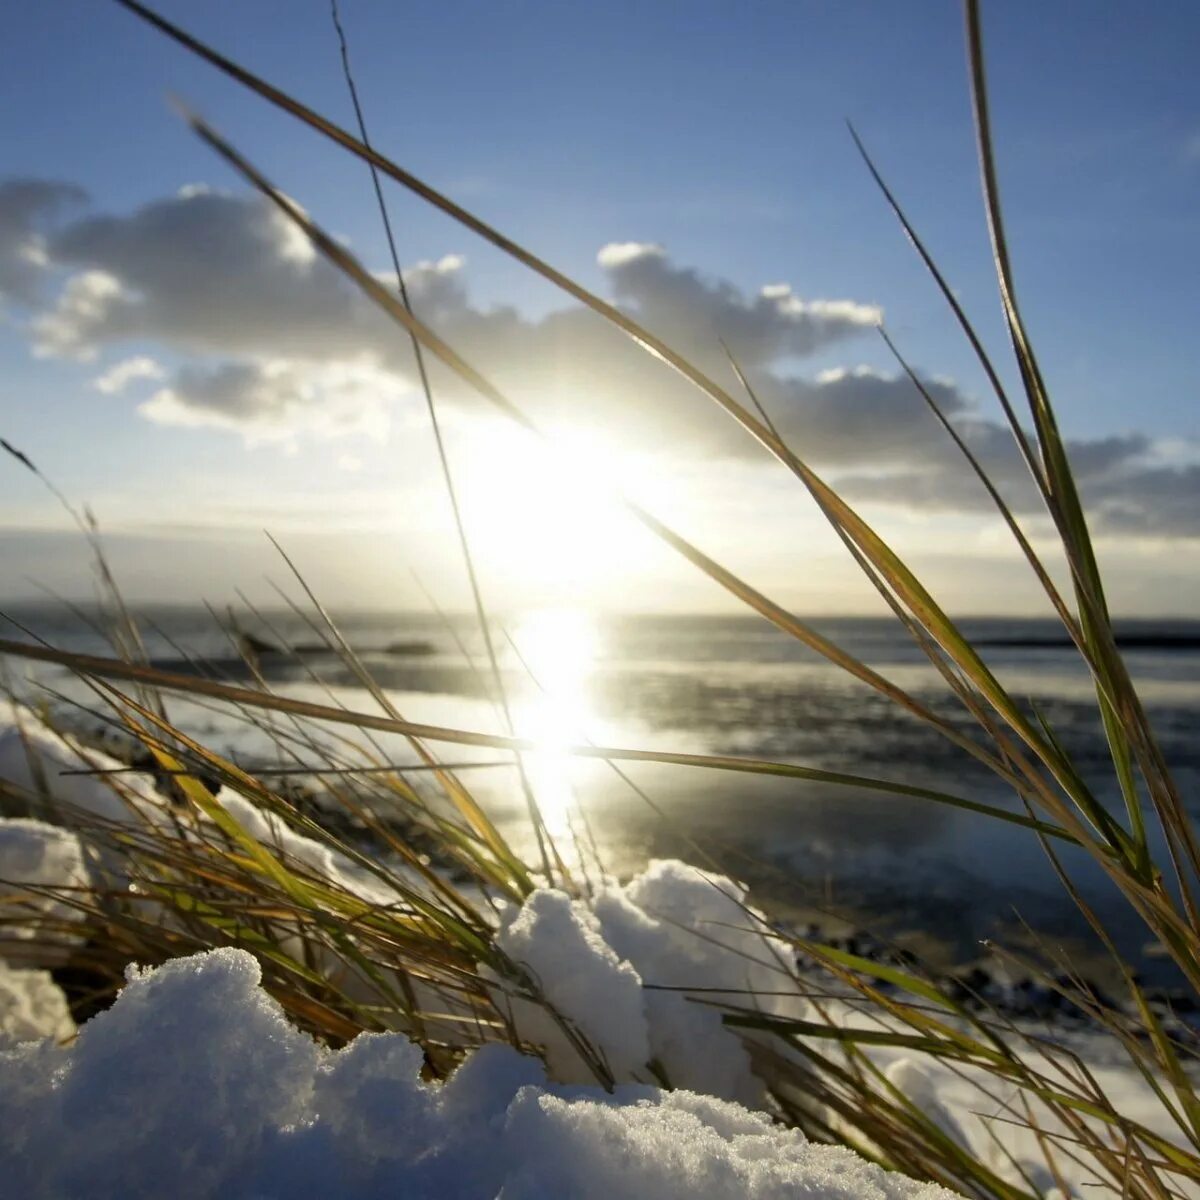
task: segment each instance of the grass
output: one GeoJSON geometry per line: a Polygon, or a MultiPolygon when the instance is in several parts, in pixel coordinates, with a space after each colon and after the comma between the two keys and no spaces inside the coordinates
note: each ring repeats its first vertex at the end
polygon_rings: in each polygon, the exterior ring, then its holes
{"type": "MultiPolygon", "coordinates": [[[[1019,813],[905,782],[765,761],[581,745],[571,752],[612,762],[654,761],[871,788],[908,802],[945,804],[1021,825],[1040,843],[1066,891],[1108,952],[1123,993],[1111,1002],[1047,960],[1023,959],[1021,968],[1064,994],[1158,1097],[1173,1127],[1168,1138],[1131,1118],[1073,1051],[960,997],[920,967],[885,965],[798,938],[789,939],[824,974],[826,1019],[787,1020],[761,1013],[752,996],[720,998],[727,1025],[746,1034],[781,1117],[818,1138],[841,1140],[889,1165],[983,1198],[1043,1196],[1069,1165],[1125,1197],[1192,1195],[1200,1179],[1200,1110],[1193,1049],[1165,1025],[1078,890],[1060,851],[1064,843],[1080,849],[1103,871],[1195,994],[1200,996],[1200,843],[1116,643],[1090,533],[1046,384],[1018,304],[991,132],[979,5],[966,0],[966,39],[983,194],[1002,309],[1021,388],[1010,395],[992,358],[902,206],[854,134],[871,175],[939,289],[990,382],[1056,534],[1055,562],[1039,553],[998,490],[885,331],[885,341],[986,493],[1090,675],[1122,810],[1114,814],[1084,778],[1043,716],[1006,690],[979,650],[889,543],[780,436],[737,363],[730,360],[745,395],[734,395],[648,330],[372,148],[358,102],[358,135],[345,131],[132,0],[117,2],[370,168],[385,223],[382,178],[430,203],[588,308],[691,383],[782,465],[808,493],[972,723],[969,732],[817,632],[634,502],[612,493],[656,537],[744,604],[976,759],[1021,800],[1019,813]],[[1045,1171],[1002,1170],[970,1153],[892,1082],[872,1055],[879,1047],[927,1056],[978,1082],[998,1123],[1017,1122],[1037,1139],[1045,1171]]],[[[111,575],[101,572],[114,611],[113,657],[96,658],[6,639],[0,653],[69,666],[87,681],[105,718],[138,740],[173,784],[173,796],[128,824],[63,813],[120,865],[112,885],[70,898],[85,914],[90,937],[80,963],[100,991],[115,989],[130,958],[149,964],[215,944],[247,946],[262,960],[267,985],[299,1024],[334,1043],[365,1029],[402,1028],[423,1045],[430,1074],[444,1074],[473,1043],[516,1038],[504,996],[545,1003],[536,980],[495,945],[497,900],[521,901],[543,879],[585,897],[595,882],[553,844],[526,789],[540,849],[537,868],[520,861],[457,772],[438,759],[434,745],[486,746],[508,754],[535,748],[517,738],[411,723],[396,710],[318,605],[315,625],[378,703],[379,713],[359,712],[211,679],[150,668],[111,575]],[[322,763],[331,799],[358,822],[358,837],[347,841],[298,807],[273,776],[248,774],[171,724],[161,697],[173,692],[229,707],[270,735],[284,764],[322,763]],[[251,832],[225,810],[202,779],[219,782],[286,827],[335,851],[371,882],[371,900],[251,832]],[[441,797],[435,804],[371,740],[374,732],[401,734],[441,797]],[[417,844],[436,848],[436,869],[417,844]]],[[[435,359],[532,436],[545,436],[527,414],[299,208],[213,127],[189,113],[190,126],[412,340],[416,354],[435,359]]],[[[553,1014],[600,1084],[614,1082],[602,1055],[563,1017],[553,1014]]],[[[38,809],[39,798],[7,787],[9,805],[38,809]]],[[[788,987],[810,993],[812,977],[786,971],[788,987]]],[[[473,588],[480,627],[489,629],[484,597],[473,588]]],[[[436,405],[421,358],[427,405],[436,429],[436,405]]],[[[97,776],[120,794],[121,776],[97,776]]],[[[461,548],[469,565],[471,549],[459,522],[461,548]]]]}

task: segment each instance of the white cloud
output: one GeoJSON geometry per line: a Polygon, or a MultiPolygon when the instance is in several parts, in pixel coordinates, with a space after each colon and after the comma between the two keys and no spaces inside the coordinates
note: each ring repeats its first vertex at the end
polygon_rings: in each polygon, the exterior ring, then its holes
{"type": "Polygon", "coordinates": [[[390,423],[389,410],[406,385],[368,363],[299,364],[282,359],[261,362],[226,362],[210,367],[187,366],[178,371],[170,383],[139,406],[139,413],[155,423],[177,427],[225,429],[241,433],[248,444],[275,443],[292,444],[300,434],[327,438],[364,437],[377,442],[385,439],[390,423]]]}
{"type": "Polygon", "coordinates": [[[610,243],[601,248],[597,255],[598,264],[607,269],[619,268],[642,257],[652,257],[665,258],[665,251],[660,245],[649,243],[627,242],[623,243],[610,243]]]}
{"type": "Polygon", "coordinates": [[[160,380],[164,378],[165,373],[162,367],[152,358],[143,355],[125,359],[115,364],[92,381],[97,390],[108,395],[115,395],[124,391],[129,384],[137,380],[160,380]]]}
{"type": "Polygon", "coordinates": [[[120,280],[114,275],[104,270],[88,270],[72,276],[64,288],[54,309],[39,316],[32,322],[35,354],[42,357],[68,357],[90,362],[97,357],[99,345],[85,333],[89,328],[104,320],[109,313],[125,300],[127,295],[120,280]]]}
{"type": "Polygon", "coordinates": [[[750,365],[765,364],[782,357],[803,357],[859,333],[881,321],[880,308],[847,300],[803,300],[786,284],[769,284],[751,298],[726,281],[709,278],[692,269],[676,266],[658,245],[627,243],[606,246],[598,256],[618,300],[628,306],[643,324],[668,341],[693,346],[717,345],[719,339],[728,343],[743,362],[750,365]]]}

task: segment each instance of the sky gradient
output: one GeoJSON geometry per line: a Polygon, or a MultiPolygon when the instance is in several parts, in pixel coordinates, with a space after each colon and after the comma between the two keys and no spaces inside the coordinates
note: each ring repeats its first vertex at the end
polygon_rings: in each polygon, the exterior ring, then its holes
{"type": "MultiPolygon", "coordinates": [[[[976,365],[854,151],[844,121],[853,120],[995,352],[1005,349],[977,186],[960,15],[956,4],[398,4],[343,0],[343,16],[373,141],[397,160],[726,377],[718,339],[729,341],[785,434],[927,572],[948,607],[969,612],[1029,612],[1035,604],[1001,532],[872,329],[880,315],[1037,535],[1045,531],[976,365]]],[[[465,589],[407,344],[191,135],[163,100],[173,92],[194,106],[377,272],[388,260],[365,168],[272,111],[110,3],[67,0],[15,10],[0,55],[0,431],[76,501],[94,506],[129,594],[148,600],[221,600],[282,571],[261,530],[276,533],[328,601],[343,605],[420,607],[413,569],[448,608],[465,607],[465,589]]],[[[997,147],[1020,295],[1089,501],[1118,610],[1193,614],[1200,599],[1200,465],[1194,325],[1200,264],[1200,91],[1193,65],[1200,11],[1166,0],[1150,9],[1129,3],[989,4],[984,13],[997,147]]],[[[387,192],[400,254],[420,314],[567,441],[556,458],[528,446],[444,376],[434,378],[488,592],[501,607],[581,602],[607,607],[719,609],[724,597],[579,484],[592,471],[618,480],[703,547],[788,604],[807,611],[873,611],[872,598],[795,485],[666,371],[475,237],[395,188],[387,192]]],[[[340,123],[352,120],[327,4],[163,3],[162,12],[340,123]]],[[[7,597],[33,594],[34,579],[73,596],[88,592],[87,556],[57,502],[15,463],[0,464],[0,561],[7,597]]]]}

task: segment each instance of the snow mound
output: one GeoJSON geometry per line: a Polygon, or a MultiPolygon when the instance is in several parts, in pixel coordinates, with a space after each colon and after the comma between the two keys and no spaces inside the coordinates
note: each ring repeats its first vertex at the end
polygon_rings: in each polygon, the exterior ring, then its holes
{"type": "Polygon", "coordinates": [[[76,1032],[64,994],[46,970],[8,964],[6,957],[16,957],[21,965],[32,959],[39,968],[62,964],[82,939],[73,930],[83,915],[70,901],[70,891],[88,886],[89,877],[78,838],[66,830],[29,819],[0,820],[0,957],[0,1015],[0,1046],[45,1037],[63,1040],[76,1032]]]}
{"type": "MultiPolygon", "coordinates": [[[[619,958],[602,937],[598,920],[583,904],[573,903],[566,894],[549,888],[533,892],[519,909],[508,911],[495,941],[499,949],[528,970],[550,1005],[577,1028],[600,1054],[615,1077],[627,1079],[645,1069],[650,1056],[647,1025],[642,1000],[642,981],[634,968],[619,958]]],[[[523,1040],[544,1046],[548,1065],[559,1079],[588,1078],[588,1072],[565,1032],[540,1005],[518,1000],[511,1003],[511,1016],[523,1040]]]]}
{"type": "Polygon", "coordinates": [[[65,996],[46,970],[13,968],[0,959],[0,1048],[11,1045],[48,1037],[57,1040],[69,1039],[76,1030],[65,996]]]}
{"type": "Polygon", "coordinates": [[[340,1052],[324,1051],[288,1023],[278,1005],[261,991],[259,966],[243,951],[223,949],[175,961],[149,973],[135,972],[112,1008],[86,1024],[71,1047],[34,1042],[0,1053],[0,1173],[14,1194],[37,1200],[85,1195],[101,1200],[139,1197],[378,1200],[399,1195],[447,1200],[676,1200],[789,1200],[947,1200],[949,1192],[892,1175],[842,1149],[810,1145],[799,1135],[729,1102],[631,1084],[607,1094],[597,1088],[547,1085],[540,1062],[500,1045],[480,1049],[443,1085],[420,1081],[421,1051],[399,1034],[362,1035],[340,1052]]]}
{"type": "Polygon", "coordinates": [[[888,1173],[846,1149],[808,1144],[796,1132],[775,1129],[766,1118],[687,1092],[668,1093],[630,1103],[564,1099],[528,1089],[509,1108],[506,1133],[523,1146],[522,1159],[503,1189],[504,1200],[547,1200],[551,1197],[606,1200],[611,1197],[652,1197],[663,1200],[727,1197],[766,1198],[805,1197],[809,1200],[931,1200],[952,1195],[941,1188],[888,1173]]]}
{"type": "Polygon", "coordinates": [[[43,725],[33,714],[23,712],[18,720],[0,729],[0,779],[19,792],[36,813],[59,823],[73,824],[81,814],[116,823],[129,822],[131,804],[144,811],[160,808],[163,802],[148,774],[125,771],[125,764],[100,751],[88,750],[43,725]],[[63,773],[82,770],[121,771],[117,776],[75,775],[63,773]]]}
{"type": "Polygon", "coordinates": [[[71,900],[71,892],[88,888],[90,880],[79,839],[68,830],[31,819],[0,820],[0,914],[4,919],[0,938],[26,941],[37,937],[44,950],[46,941],[61,942],[63,952],[57,956],[60,960],[79,939],[71,933],[71,926],[82,920],[83,914],[71,900]]]}
{"type": "MultiPolygon", "coordinates": [[[[671,1085],[756,1107],[763,1103],[764,1088],[751,1072],[750,1058],[742,1039],[724,1025],[718,1004],[751,1007],[781,1015],[803,1016],[804,1002],[785,993],[791,979],[785,958],[760,913],[748,907],[742,885],[672,860],[657,860],[625,887],[611,882],[589,905],[551,889],[537,889],[520,908],[505,911],[495,943],[516,963],[528,970],[546,999],[598,1053],[618,1081],[649,1081],[662,1072],[671,1085]]],[[[553,1078],[562,1081],[591,1081],[595,1077],[561,1025],[539,1004],[505,996],[497,988],[496,1003],[507,1011],[521,1040],[542,1048],[553,1078]]]]}
{"type": "Polygon", "coordinates": [[[0,1054],[0,1164],[16,1195],[32,1197],[221,1196],[261,1146],[265,1133],[303,1118],[310,1098],[319,1051],[313,1042],[288,1024],[278,1006],[259,989],[260,971],[255,959],[240,951],[220,950],[172,962],[146,975],[130,970],[129,982],[113,1007],[84,1024],[74,1045],[52,1057],[37,1042],[0,1054]]]}

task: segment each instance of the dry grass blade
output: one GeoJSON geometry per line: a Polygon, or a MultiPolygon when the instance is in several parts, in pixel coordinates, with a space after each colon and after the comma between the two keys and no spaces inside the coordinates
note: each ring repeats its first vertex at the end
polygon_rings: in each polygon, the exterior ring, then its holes
{"type": "MultiPolygon", "coordinates": [[[[473,605],[507,732],[515,732],[508,695],[499,666],[483,594],[445,445],[438,413],[421,343],[415,334],[410,332],[411,346],[435,444],[440,469],[467,577],[473,605]]],[[[538,855],[546,878],[553,878],[549,852],[553,847],[523,762],[518,755],[514,760],[537,843],[538,855]]],[[[375,164],[368,163],[374,192],[395,276],[398,295],[405,309],[413,315],[413,307],[400,263],[390,219],[375,164]]],[[[338,40],[343,70],[363,146],[370,147],[365,118],[350,63],[348,43],[336,0],[331,0],[331,15],[338,40]]],[[[559,870],[566,872],[562,862],[557,859],[559,870]]]]}
{"type": "MultiPolygon", "coordinates": [[[[815,497],[879,569],[957,663],[968,670],[980,688],[1014,728],[1039,754],[1065,789],[1079,799],[1093,819],[1097,811],[1082,782],[1046,743],[1000,686],[969,643],[885,542],[821,479],[780,442],[779,450],[815,497]]],[[[1003,760],[935,714],[929,707],[886,679],[713,560],[636,503],[616,493],[611,497],[660,539],[755,611],[930,725],[1026,795],[1031,785],[1035,795],[1044,790],[1039,779],[1012,775],[1003,760]]],[[[370,298],[427,347],[460,378],[528,431],[545,440],[545,435],[529,417],[428,327],[416,319],[343,247],[258,172],[244,157],[202,120],[191,115],[190,122],[200,136],[307,234],[317,248],[370,298]]],[[[754,421],[740,404],[727,398],[730,408],[754,421]]],[[[1111,828],[1106,832],[1119,841],[1119,832],[1111,828]]]]}
{"type": "MultiPolygon", "coordinates": [[[[1126,838],[1088,791],[1084,782],[1004,691],[978,654],[911,572],[871,527],[765,426],[721,389],[708,394],[763,442],[801,479],[825,511],[833,516],[947,653],[972,679],[1022,741],[1031,748],[1112,849],[1121,854],[1130,853],[1126,838]]],[[[317,247],[365,292],[470,385],[529,430],[540,433],[534,423],[456,353],[394,300],[355,259],[276,189],[221,137],[195,117],[192,126],[232,165],[307,233],[317,247]]],[[[911,710],[1016,786],[1023,796],[1032,785],[1035,796],[1042,790],[1038,778],[1013,779],[1003,762],[940,720],[927,708],[830,643],[696,549],[640,507],[626,500],[624,505],[648,528],[746,603],[838,664],[911,710]]],[[[1132,851],[1144,857],[1143,844],[1138,840],[1132,851]]],[[[629,333],[627,318],[617,322],[629,333]]]]}

